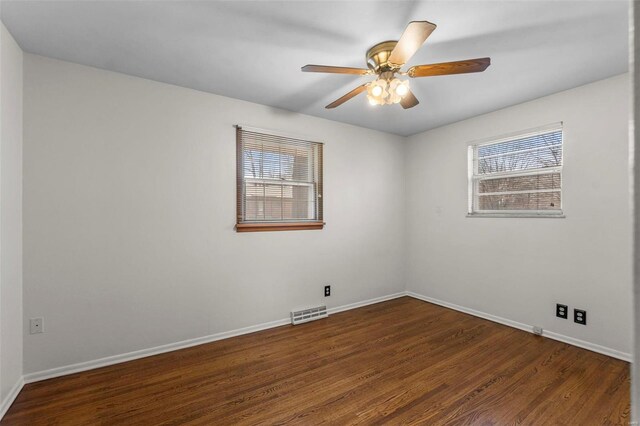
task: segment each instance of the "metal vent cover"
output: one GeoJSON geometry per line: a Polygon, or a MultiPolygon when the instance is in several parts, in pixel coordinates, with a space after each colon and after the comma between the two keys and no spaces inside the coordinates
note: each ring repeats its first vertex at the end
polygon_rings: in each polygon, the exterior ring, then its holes
{"type": "Polygon", "coordinates": [[[312,321],[319,319],[328,317],[328,314],[326,306],[319,306],[295,311],[291,311],[291,324],[295,325],[312,321]]]}

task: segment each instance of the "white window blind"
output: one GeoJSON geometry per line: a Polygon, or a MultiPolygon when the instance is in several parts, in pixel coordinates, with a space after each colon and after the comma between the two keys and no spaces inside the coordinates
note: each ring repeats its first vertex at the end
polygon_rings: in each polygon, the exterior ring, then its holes
{"type": "Polygon", "coordinates": [[[321,222],[323,217],[322,200],[322,143],[310,141],[250,130],[237,126],[237,200],[238,224],[261,223],[321,222]]]}
{"type": "Polygon", "coordinates": [[[540,129],[486,143],[475,144],[469,147],[469,214],[506,215],[562,215],[562,189],[563,135],[561,123],[540,129]]]}

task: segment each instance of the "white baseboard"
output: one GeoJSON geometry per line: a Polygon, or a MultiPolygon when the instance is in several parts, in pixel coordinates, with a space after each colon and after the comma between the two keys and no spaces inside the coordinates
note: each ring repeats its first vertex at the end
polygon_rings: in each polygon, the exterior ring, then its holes
{"type": "Polygon", "coordinates": [[[632,363],[633,358],[631,354],[620,351],[607,347],[575,338],[550,331],[544,330],[543,336],[575,346],[595,352],[632,363]]]}
{"type": "Polygon", "coordinates": [[[103,367],[172,351],[187,348],[228,338],[259,331],[284,325],[290,324],[290,319],[286,318],[278,320],[211,335],[180,341],[159,346],[106,357],[41,371],[27,374],[24,377],[25,383],[30,383],[67,375],[103,367]]]}
{"type": "MultiPolygon", "coordinates": [[[[107,366],[155,355],[190,347],[212,342],[224,339],[286,325],[291,323],[290,317],[278,320],[229,331],[177,342],[150,348],[69,365],[32,373],[24,375],[24,383],[30,383],[71,374],[107,366]]],[[[397,293],[328,309],[329,314],[332,314],[405,296],[406,292],[397,293]]]]}
{"type": "Polygon", "coordinates": [[[7,396],[3,399],[0,408],[0,421],[2,419],[16,398],[23,387],[25,383],[23,377],[20,377],[11,389],[7,396]]]}
{"type": "MultiPolygon", "coordinates": [[[[406,294],[411,297],[458,311],[495,322],[532,333],[533,331],[533,326],[493,315],[430,297],[413,292],[407,290],[406,294]]],[[[632,355],[624,352],[561,334],[545,330],[542,336],[555,340],[585,349],[629,362],[632,362],[632,355]]]]}
{"type": "Polygon", "coordinates": [[[406,291],[396,293],[362,301],[327,309],[329,314],[333,314],[365,306],[382,302],[406,296],[407,295],[406,291]]]}

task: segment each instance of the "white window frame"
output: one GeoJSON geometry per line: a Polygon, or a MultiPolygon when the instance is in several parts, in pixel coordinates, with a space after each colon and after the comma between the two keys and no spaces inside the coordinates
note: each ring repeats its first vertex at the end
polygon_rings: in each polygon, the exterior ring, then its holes
{"type": "MultiPolygon", "coordinates": [[[[563,189],[564,180],[562,174],[564,163],[564,154],[565,150],[563,124],[559,122],[535,128],[486,139],[470,142],[468,146],[468,204],[467,217],[507,217],[530,218],[564,218],[563,205],[564,196],[563,189]],[[557,173],[561,174],[560,189],[560,208],[555,210],[476,210],[475,205],[475,196],[478,190],[479,182],[483,180],[504,177],[515,177],[550,174],[557,173]],[[474,159],[479,147],[496,144],[552,132],[562,131],[562,161],[560,166],[525,170],[513,172],[513,171],[493,173],[488,176],[478,174],[477,163],[474,159]]],[[[554,190],[544,190],[512,191],[507,194],[526,193],[559,192],[554,190]]],[[[513,152],[524,152],[536,150],[541,148],[533,148],[513,152]]],[[[484,194],[482,195],[492,195],[490,193],[484,194]]]]}

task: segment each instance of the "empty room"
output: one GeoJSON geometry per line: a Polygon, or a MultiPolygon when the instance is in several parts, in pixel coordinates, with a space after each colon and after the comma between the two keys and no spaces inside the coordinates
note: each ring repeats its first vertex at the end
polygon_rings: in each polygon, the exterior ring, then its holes
{"type": "Polygon", "coordinates": [[[274,424],[567,425],[637,425],[640,382],[635,381],[634,284],[640,272],[635,266],[634,186],[640,185],[640,170],[634,169],[634,92],[640,85],[634,66],[634,4],[628,1],[38,1],[0,0],[0,425],[270,425],[274,424]]]}

